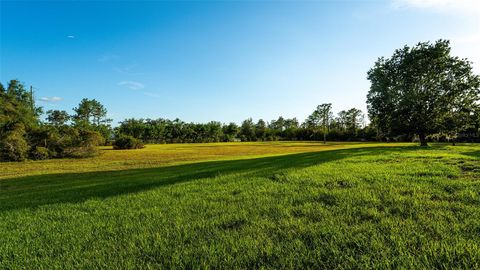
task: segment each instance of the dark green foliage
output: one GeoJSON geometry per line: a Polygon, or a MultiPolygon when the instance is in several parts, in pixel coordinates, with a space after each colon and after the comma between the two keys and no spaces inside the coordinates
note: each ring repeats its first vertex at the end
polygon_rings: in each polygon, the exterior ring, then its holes
{"type": "Polygon", "coordinates": [[[110,139],[112,132],[111,128],[109,123],[113,120],[106,118],[107,112],[105,107],[98,101],[94,99],[90,100],[91,99],[83,98],[77,107],[73,109],[75,113],[72,117],[74,124],[74,126],[84,130],[93,130],[99,132],[106,139],[110,139]]]}
{"type": "Polygon", "coordinates": [[[144,144],[140,141],[142,140],[137,139],[132,136],[126,135],[121,135],[114,141],[113,146],[114,149],[139,149],[144,148],[144,144]]]}
{"type": "Polygon", "coordinates": [[[31,151],[30,155],[29,155],[32,160],[44,160],[49,158],[50,156],[50,151],[45,147],[37,146],[31,151]]]}
{"type": "Polygon", "coordinates": [[[232,122],[227,125],[222,126],[222,130],[224,137],[223,141],[228,142],[234,141],[238,133],[239,129],[238,125],[235,123],[232,122]]]}
{"type": "Polygon", "coordinates": [[[321,131],[323,134],[323,138],[324,144],[326,143],[327,133],[328,135],[330,125],[333,118],[333,114],[331,111],[332,104],[330,103],[326,103],[324,104],[318,105],[315,111],[308,117],[306,121],[308,124],[308,126],[314,128],[321,127],[321,131]]]}
{"type": "Polygon", "coordinates": [[[480,99],[480,77],[473,74],[471,63],[466,60],[451,56],[449,42],[444,40],[440,40],[432,44],[428,42],[419,43],[413,47],[406,46],[395,51],[391,58],[379,58],[372,69],[368,73],[368,79],[372,82],[367,98],[369,116],[374,125],[386,136],[394,136],[400,134],[417,134],[422,145],[427,145],[426,137],[432,134],[444,132],[454,136],[459,132],[468,128],[474,119],[473,114],[480,99]]]}
{"type": "Polygon", "coordinates": [[[67,124],[71,117],[70,116],[66,111],[62,110],[50,110],[48,111],[47,112],[47,117],[46,119],[48,122],[50,124],[57,127],[62,126],[67,124]]]}
{"type": "Polygon", "coordinates": [[[70,128],[58,139],[60,140],[56,141],[57,157],[66,157],[79,158],[90,157],[95,156],[98,152],[97,146],[105,144],[105,140],[99,132],[90,130],[79,130],[75,128],[70,128]]]}
{"type": "Polygon", "coordinates": [[[212,121],[204,124],[200,123],[188,123],[178,119],[173,120],[159,118],[155,120],[149,119],[125,119],[115,130],[116,138],[122,134],[132,136],[147,143],[185,143],[218,142],[220,141],[229,142],[237,140],[246,141],[265,141],[288,140],[314,140],[316,141],[326,139],[334,141],[349,140],[374,140],[376,135],[371,132],[376,130],[368,126],[362,127],[364,121],[362,112],[357,109],[353,108],[347,111],[342,111],[336,119],[332,114],[328,112],[329,117],[324,124],[327,124],[326,131],[321,124],[312,122],[310,117],[301,126],[296,118],[288,119],[280,117],[278,119],[267,122],[261,119],[256,123],[250,118],[242,122],[240,127],[232,122],[223,126],[220,122],[212,121]]]}
{"type": "Polygon", "coordinates": [[[28,144],[25,137],[26,133],[24,128],[22,124],[17,123],[17,124],[7,131],[2,134],[2,137],[0,137],[0,161],[22,161],[26,159],[28,154],[29,148],[28,144]]]}
{"type": "Polygon", "coordinates": [[[105,138],[111,138],[111,129],[106,118],[106,109],[96,100],[83,99],[76,111],[73,127],[67,124],[71,118],[66,111],[49,110],[46,117],[47,123],[42,123],[39,118],[42,110],[35,105],[32,91],[27,91],[23,85],[18,80],[11,80],[5,90],[2,84],[0,87],[0,161],[18,161],[25,160],[28,156],[32,159],[42,159],[60,157],[89,157],[97,154],[97,146],[105,144],[105,138]]]}
{"type": "Polygon", "coordinates": [[[256,141],[255,126],[251,118],[250,118],[243,121],[241,126],[240,127],[239,136],[242,141],[256,141]]]}

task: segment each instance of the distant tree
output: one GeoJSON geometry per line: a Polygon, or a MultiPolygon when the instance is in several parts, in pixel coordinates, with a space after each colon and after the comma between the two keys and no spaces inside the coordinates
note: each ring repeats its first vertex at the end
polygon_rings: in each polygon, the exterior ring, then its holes
{"type": "Polygon", "coordinates": [[[247,118],[249,119],[244,120],[241,125],[239,134],[242,141],[255,141],[256,139],[254,125],[253,121],[251,118],[247,118]]]}
{"type": "Polygon", "coordinates": [[[109,124],[112,120],[106,117],[107,111],[105,107],[98,101],[94,99],[90,100],[91,99],[83,98],[77,107],[73,108],[75,115],[73,116],[73,120],[76,126],[83,129],[87,129],[96,131],[100,133],[105,139],[109,139],[111,136],[111,128],[109,124]]]}
{"type": "MultiPolygon", "coordinates": [[[[445,126],[445,120],[451,118],[448,114],[456,114],[474,106],[479,100],[479,92],[480,80],[479,76],[473,74],[471,63],[465,59],[451,56],[449,42],[445,40],[439,40],[433,44],[426,42],[419,43],[413,47],[405,46],[401,49],[397,49],[390,58],[379,58],[373,68],[369,70],[368,75],[371,85],[367,98],[369,117],[382,132],[391,135],[409,133],[417,134],[422,146],[427,146],[427,135],[441,132],[445,126]]],[[[460,122],[452,124],[461,130],[460,122]]]]}
{"type": "Polygon", "coordinates": [[[364,118],[363,114],[361,110],[354,108],[352,108],[345,112],[345,121],[346,129],[349,134],[353,136],[355,136],[357,131],[361,126],[364,118]]]}
{"type": "Polygon", "coordinates": [[[327,133],[328,133],[331,120],[333,117],[333,115],[331,111],[332,104],[330,103],[323,103],[325,104],[318,105],[314,112],[309,116],[307,121],[311,124],[310,125],[316,128],[320,128],[322,131],[324,144],[326,144],[327,133]]]}
{"type": "Polygon", "coordinates": [[[90,100],[91,99],[83,98],[77,108],[73,108],[75,113],[74,117],[73,117],[77,124],[82,125],[95,125],[97,126],[111,122],[111,119],[106,119],[107,112],[106,108],[98,101],[94,99],[90,100]]]}
{"type": "Polygon", "coordinates": [[[255,135],[258,141],[259,140],[264,141],[266,137],[267,131],[267,126],[266,122],[262,119],[259,119],[255,126],[255,135]]]}
{"type": "Polygon", "coordinates": [[[232,122],[227,125],[224,125],[222,128],[224,136],[224,141],[234,141],[239,131],[239,128],[237,124],[233,122],[232,122]]]}
{"type": "Polygon", "coordinates": [[[204,125],[205,129],[205,139],[202,141],[213,142],[219,142],[223,136],[222,125],[220,122],[214,121],[210,121],[210,122],[204,125]]]}
{"type": "Polygon", "coordinates": [[[70,116],[66,111],[62,110],[48,110],[46,119],[51,125],[56,126],[62,126],[66,124],[70,119],[70,116]]]}
{"type": "Polygon", "coordinates": [[[131,136],[137,139],[141,139],[144,138],[144,133],[146,129],[146,127],[143,119],[137,119],[132,118],[128,119],[123,120],[125,121],[120,122],[120,124],[116,129],[117,134],[122,134],[126,135],[131,136]]]}

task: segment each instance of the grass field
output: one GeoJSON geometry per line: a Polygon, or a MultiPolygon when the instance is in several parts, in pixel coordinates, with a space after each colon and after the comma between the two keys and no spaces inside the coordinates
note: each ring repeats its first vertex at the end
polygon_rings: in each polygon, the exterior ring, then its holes
{"type": "Polygon", "coordinates": [[[102,150],[102,154],[97,158],[38,161],[22,163],[0,163],[0,269],[53,269],[57,268],[76,269],[114,268],[118,269],[159,268],[281,268],[350,269],[355,268],[480,269],[480,145],[459,145],[454,147],[440,144],[425,148],[409,144],[343,143],[334,144],[277,142],[273,143],[190,144],[178,145],[149,145],[146,149],[127,151],[102,150]]]}

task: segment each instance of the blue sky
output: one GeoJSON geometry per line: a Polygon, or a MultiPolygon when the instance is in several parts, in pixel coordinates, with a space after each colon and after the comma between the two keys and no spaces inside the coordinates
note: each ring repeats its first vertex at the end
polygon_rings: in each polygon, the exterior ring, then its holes
{"type": "Polygon", "coordinates": [[[318,103],[332,102],[335,111],[356,107],[366,112],[366,96],[369,86],[365,74],[379,56],[390,56],[396,48],[422,41],[432,41],[442,38],[451,40],[454,54],[474,61],[475,72],[480,72],[480,5],[474,0],[387,0],[383,1],[294,1],[176,2],[50,1],[0,2],[0,81],[5,84],[9,80],[15,78],[34,88],[38,104],[47,109],[63,109],[69,111],[84,97],[97,99],[107,107],[110,117],[116,122],[128,118],[180,118],[187,121],[200,122],[215,120],[223,122],[240,121],[247,118],[271,120],[279,116],[296,117],[302,122],[318,103]]]}

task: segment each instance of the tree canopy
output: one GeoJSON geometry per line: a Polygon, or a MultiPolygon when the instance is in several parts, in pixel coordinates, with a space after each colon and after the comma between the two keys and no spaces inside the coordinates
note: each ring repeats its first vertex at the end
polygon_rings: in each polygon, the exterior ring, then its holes
{"type": "Polygon", "coordinates": [[[406,46],[396,50],[390,58],[380,57],[369,71],[368,75],[371,85],[367,98],[368,110],[370,120],[384,135],[417,134],[422,146],[427,145],[426,136],[436,133],[448,131],[457,132],[465,128],[470,119],[474,117],[474,112],[478,106],[480,77],[473,74],[471,63],[465,59],[452,56],[449,41],[439,40],[434,43],[422,42],[412,47],[406,46]]]}

